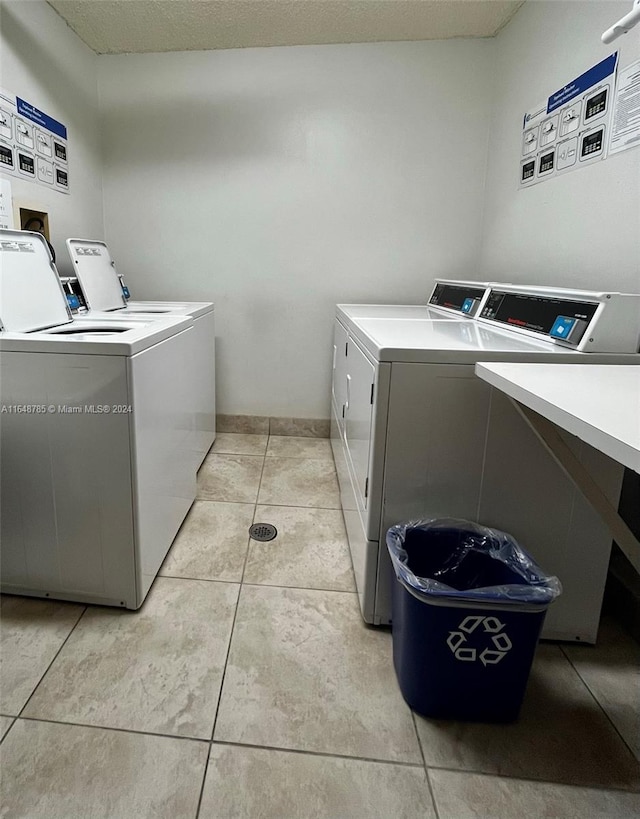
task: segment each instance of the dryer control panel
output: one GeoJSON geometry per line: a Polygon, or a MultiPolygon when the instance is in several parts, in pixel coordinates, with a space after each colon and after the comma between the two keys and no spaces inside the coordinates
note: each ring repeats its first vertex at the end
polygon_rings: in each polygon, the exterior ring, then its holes
{"type": "Polygon", "coordinates": [[[442,280],[437,280],[429,301],[430,306],[442,308],[472,317],[476,315],[485,297],[488,288],[479,282],[461,282],[442,280]]]}
{"type": "Polygon", "coordinates": [[[596,312],[598,304],[582,301],[572,301],[550,297],[531,295],[523,293],[511,293],[492,290],[481,312],[481,317],[514,327],[519,327],[540,334],[569,341],[574,345],[578,344],[589,322],[596,312]]]}
{"type": "Polygon", "coordinates": [[[559,288],[501,286],[491,287],[479,313],[478,320],[585,352],[613,352],[636,353],[640,346],[640,294],[631,294],[563,289],[559,288]]]}

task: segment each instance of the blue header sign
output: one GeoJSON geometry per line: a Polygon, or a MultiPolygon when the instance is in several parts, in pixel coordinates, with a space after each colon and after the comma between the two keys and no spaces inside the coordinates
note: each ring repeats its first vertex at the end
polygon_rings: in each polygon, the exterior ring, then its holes
{"type": "Polygon", "coordinates": [[[615,72],[618,56],[618,52],[616,52],[603,60],[550,96],[547,103],[547,113],[551,112],[593,87],[615,72]]]}
{"type": "Polygon", "coordinates": [[[20,98],[16,96],[16,103],[17,113],[64,139],[67,140],[67,130],[64,125],[20,98]]]}

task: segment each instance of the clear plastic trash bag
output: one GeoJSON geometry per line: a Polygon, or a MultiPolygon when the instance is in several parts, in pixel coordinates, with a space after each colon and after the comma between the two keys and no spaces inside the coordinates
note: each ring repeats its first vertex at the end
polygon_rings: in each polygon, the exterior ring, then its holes
{"type": "Polygon", "coordinates": [[[503,532],[461,519],[441,518],[415,521],[392,526],[387,532],[386,541],[397,579],[415,596],[429,603],[468,602],[547,606],[561,594],[562,588],[557,577],[547,575],[511,536],[503,532]]]}

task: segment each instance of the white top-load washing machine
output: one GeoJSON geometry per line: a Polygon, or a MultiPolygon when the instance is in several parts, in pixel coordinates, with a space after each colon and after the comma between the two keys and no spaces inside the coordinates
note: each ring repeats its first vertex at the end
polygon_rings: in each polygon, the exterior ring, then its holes
{"type": "MultiPolygon", "coordinates": [[[[385,542],[386,530],[396,522],[450,516],[479,521],[513,534],[546,571],[559,576],[565,591],[546,616],[544,637],[595,642],[612,538],[599,517],[543,448],[507,398],[473,375],[477,361],[499,361],[640,364],[640,296],[506,285],[489,288],[476,319],[461,321],[420,321],[391,318],[353,318],[347,305],[337,307],[332,400],[332,444],[338,472],[342,504],[363,618],[371,624],[390,623],[392,571],[385,542]]],[[[617,464],[568,435],[570,446],[590,465],[606,494],[617,504],[623,472],[617,464]]]]}
{"type": "Polygon", "coordinates": [[[136,608],[140,607],[196,494],[195,472],[187,452],[191,421],[185,409],[189,402],[192,318],[168,317],[159,320],[133,319],[115,322],[105,319],[80,322],[73,320],[47,245],[40,234],[5,230],[0,231],[0,474],[2,587],[4,592],[136,608]]]}
{"type": "Polygon", "coordinates": [[[209,302],[185,302],[127,301],[128,290],[117,270],[106,243],[97,240],[71,239],[66,242],[76,276],[63,278],[62,283],[71,309],[78,320],[93,319],[100,314],[126,319],[137,316],[153,318],[165,316],[189,316],[193,318],[192,350],[191,356],[195,364],[196,377],[193,386],[193,432],[191,448],[194,456],[194,467],[198,469],[215,440],[215,335],[214,304],[209,302]]]}

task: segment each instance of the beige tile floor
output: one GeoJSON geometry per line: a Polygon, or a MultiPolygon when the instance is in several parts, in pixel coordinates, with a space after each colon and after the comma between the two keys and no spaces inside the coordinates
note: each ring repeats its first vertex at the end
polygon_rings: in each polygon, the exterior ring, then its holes
{"type": "Polygon", "coordinates": [[[392,669],[390,632],[365,627],[359,614],[330,447],[326,440],[222,433],[199,474],[199,494],[141,611],[134,612],[15,597],[3,597],[1,627],[3,664],[0,690],[1,816],[55,819],[243,819],[540,819],[621,819],[640,815],[640,648],[612,621],[604,620],[598,647],[542,645],[538,651],[520,720],[507,726],[431,721],[412,714],[401,698],[392,669]],[[248,539],[251,522],[271,522],[278,528],[278,538],[267,544],[248,539]]]}

